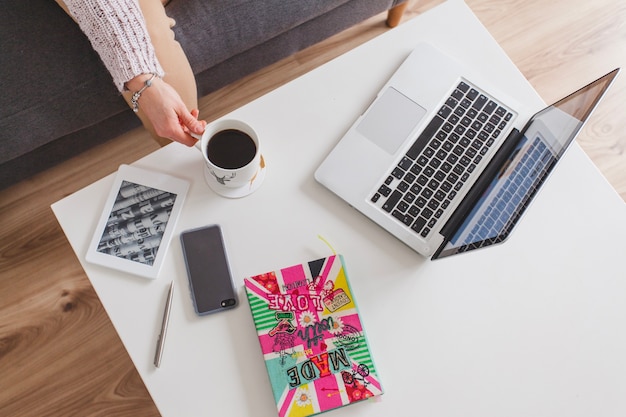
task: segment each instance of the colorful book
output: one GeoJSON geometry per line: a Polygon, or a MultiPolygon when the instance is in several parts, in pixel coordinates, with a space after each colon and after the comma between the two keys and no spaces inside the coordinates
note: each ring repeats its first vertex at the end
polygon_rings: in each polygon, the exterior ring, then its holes
{"type": "Polygon", "coordinates": [[[356,304],[348,280],[343,258],[339,254],[251,277],[245,279],[246,290],[278,411],[280,417],[309,416],[383,394],[383,390],[375,368],[356,304]]]}

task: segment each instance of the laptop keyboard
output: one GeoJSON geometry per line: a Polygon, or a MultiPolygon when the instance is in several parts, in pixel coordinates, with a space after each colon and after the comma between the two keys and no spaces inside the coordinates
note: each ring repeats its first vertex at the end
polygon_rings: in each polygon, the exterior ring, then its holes
{"type": "Polygon", "coordinates": [[[432,120],[388,176],[384,179],[370,201],[385,211],[419,235],[426,238],[442,216],[446,209],[461,190],[477,165],[488,152],[513,118],[513,113],[501,104],[476,87],[465,81],[461,81],[432,120]]]}

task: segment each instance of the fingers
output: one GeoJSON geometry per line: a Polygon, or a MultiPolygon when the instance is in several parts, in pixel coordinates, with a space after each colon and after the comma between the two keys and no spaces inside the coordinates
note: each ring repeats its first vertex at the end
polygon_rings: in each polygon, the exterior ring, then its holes
{"type": "Polygon", "coordinates": [[[198,134],[202,134],[206,126],[206,122],[198,120],[199,110],[194,108],[191,112],[185,112],[181,115],[179,115],[179,118],[183,127],[183,128],[187,128],[190,132],[198,134]]]}
{"type": "MultiPolygon", "coordinates": [[[[196,120],[200,123],[201,127],[201,132],[199,133],[203,133],[206,128],[207,124],[207,122],[203,120],[196,120]]],[[[198,109],[194,109],[190,111],[192,115],[195,119],[198,119],[199,114],[199,110],[198,109]]]]}
{"type": "Polygon", "coordinates": [[[172,140],[180,143],[189,147],[196,145],[194,144],[199,140],[186,133],[182,133],[178,134],[171,138],[172,140]]]}
{"type": "Polygon", "coordinates": [[[166,124],[161,127],[161,131],[156,133],[187,146],[193,146],[198,140],[190,134],[200,135],[203,133],[207,123],[204,121],[197,120],[199,112],[196,108],[190,112],[185,109],[174,118],[169,120],[166,124]]]}

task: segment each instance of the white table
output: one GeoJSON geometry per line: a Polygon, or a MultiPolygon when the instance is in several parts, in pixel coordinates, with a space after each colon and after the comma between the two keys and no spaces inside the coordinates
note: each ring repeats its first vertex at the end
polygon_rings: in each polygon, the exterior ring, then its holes
{"type": "Polygon", "coordinates": [[[626,206],[577,145],[568,152],[507,243],[439,261],[425,260],[313,181],[313,171],[418,40],[426,40],[469,61],[471,50],[457,47],[441,21],[452,18],[465,26],[464,38],[478,40],[490,62],[482,70],[499,85],[508,85],[520,99],[541,105],[541,101],[462,0],[452,0],[228,115],[249,122],[260,134],[268,167],[265,183],[255,194],[240,200],[224,199],[211,192],[202,179],[202,158],[197,151],[174,143],[136,162],[137,166],[177,175],[193,182],[159,279],[152,281],[84,263],[85,252],[112,182],[111,175],[52,205],[57,217],[159,410],[166,416],[275,416],[275,407],[243,287],[243,277],[328,255],[332,252],[316,235],[322,235],[345,257],[370,344],[386,393],[379,402],[364,402],[331,412],[332,416],[623,416],[626,412],[626,287],[623,238],[626,234],[626,206]],[[195,317],[188,291],[178,234],[181,230],[215,223],[223,226],[241,304],[237,309],[205,317],[195,317]],[[177,285],[162,366],[156,370],[152,363],[167,288],[172,278],[177,285]]]}

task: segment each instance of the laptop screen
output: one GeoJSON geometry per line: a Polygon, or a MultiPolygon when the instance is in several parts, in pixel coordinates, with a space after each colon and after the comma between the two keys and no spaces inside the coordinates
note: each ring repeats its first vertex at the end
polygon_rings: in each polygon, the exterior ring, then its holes
{"type": "Polygon", "coordinates": [[[572,142],[619,70],[615,70],[550,106],[535,114],[522,131],[513,147],[503,159],[497,172],[477,201],[451,238],[434,258],[439,258],[499,243],[506,239],[544,181],[566,149],[572,142]]]}

